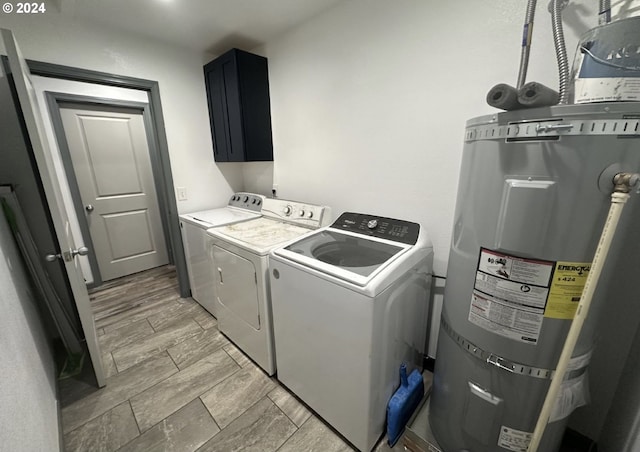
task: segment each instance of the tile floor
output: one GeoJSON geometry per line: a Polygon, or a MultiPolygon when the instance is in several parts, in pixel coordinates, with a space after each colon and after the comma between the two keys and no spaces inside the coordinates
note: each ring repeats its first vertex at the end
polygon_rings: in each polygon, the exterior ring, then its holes
{"type": "MultiPolygon", "coordinates": [[[[269,377],[218,331],[216,319],[191,299],[181,299],[178,293],[175,270],[171,267],[162,267],[111,282],[92,292],[91,299],[105,367],[108,375],[106,388],[97,389],[91,371],[60,382],[62,425],[65,445],[67,452],[82,451],[280,451],[349,451],[353,449],[312,413],[273,378],[269,377]]],[[[390,450],[383,438],[376,448],[377,452],[390,450]]],[[[399,444],[393,451],[405,450],[399,444]]]]}

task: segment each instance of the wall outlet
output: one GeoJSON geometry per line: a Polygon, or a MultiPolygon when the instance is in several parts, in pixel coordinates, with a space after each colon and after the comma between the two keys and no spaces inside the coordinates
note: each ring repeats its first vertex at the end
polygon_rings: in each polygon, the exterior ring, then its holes
{"type": "Polygon", "coordinates": [[[176,188],[177,192],[177,195],[178,201],[185,201],[188,199],[187,195],[187,191],[186,187],[178,187],[176,188]]]}
{"type": "Polygon", "coordinates": [[[274,198],[277,197],[278,184],[275,184],[275,182],[272,186],[272,195],[274,198]]]}

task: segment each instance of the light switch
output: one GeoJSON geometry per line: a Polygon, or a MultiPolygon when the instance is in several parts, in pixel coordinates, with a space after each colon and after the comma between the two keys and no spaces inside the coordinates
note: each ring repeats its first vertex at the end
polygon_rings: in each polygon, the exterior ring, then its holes
{"type": "Polygon", "coordinates": [[[186,187],[177,187],[177,193],[178,201],[185,201],[188,199],[187,195],[187,191],[186,187]]]}

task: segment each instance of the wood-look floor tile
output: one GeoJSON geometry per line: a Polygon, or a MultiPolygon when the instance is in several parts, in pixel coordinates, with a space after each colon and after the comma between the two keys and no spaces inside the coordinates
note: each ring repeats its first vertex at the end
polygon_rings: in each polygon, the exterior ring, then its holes
{"type": "Polygon", "coordinates": [[[174,346],[167,349],[168,353],[172,358],[179,369],[183,369],[220,349],[224,346],[230,343],[215,327],[210,329],[202,331],[196,335],[174,346]]]}
{"type": "Polygon", "coordinates": [[[216,318],[203,308],[202,312],[199,313],[194,316],[194,320],[204,329],[209,329],[217,326],[217,322],[216,318]]]}
{"type": "MultiPolygon", "coordinates": [[[[265,397],[249,409],[205,444],[198,452],[233,452],[237,451],[250,452],[267,452],[276,451],[296,430],[295,426],[269,399],[265,397]]],[[[306,450],[302,447],[299,451],[306,450]]]]}
{"type": "Polygon", "coordinates": [[[160,421],[188,403],[237,371],[239,367],[223,350],[219,350],[172,376],[159,383],[131,399],[131,404],[136,418],[141,431],[145,431],[160,421]]]}
{"type": "Polygon", "coordinates": [[[141,284],[126,286],[119,288],[108,296],[102,298],[96,297],[91,298],[91,305],[96,318],[101,318],[124,311],[134,306],[143,300],[163,294],[166,295],[177,294],[179,291],[175,281],[168,280],[164,280],[145,285],[141,284]]]}
{"type": "Polygon", "coordinates": [[[203,308],[190,298],[176,300],[176,304],[167,307],[156,314],[149,316],[148,320],[152,327],[157,331],[164,328],[169,324],[175,322],[179,319],[192,319],[202,311],[204,310],[203,308]]]}
{"type": "Polygon", "coordinates": [[[126,324],[136,322],[161,311],[174,304],[180,299],[178,294],[161,294],[157,296],[142,300],[136,303],[131,309],[109,316],[99,319],[95,317],[96,327],[103,328],[107,331],[120,328],[126,324]]]}
{"type": "Polygon", "coordinates": [[[84,397],[61,409],[63,430],[66,433],[93,419],[168,377],[179,371],[168,354],[164,353],[137,365],[107,379],[105,387],[89,394],[84,397]]]}
{"type": "Polygon", "coordinates": [[[312,415],[283,445],[278,452],[297,452],[301,451],[310,452],[348,452],[354,450],[320,420],[312,415]]]}
{"type": "Polygon", "coordinates": [[[203,402],[219,426],[223,429],[254,404],[265,396],[275,387],[275,383],[263,372],[255,366],[250,365],[238,372],[231,378],[226,379],[201,396],[203,402]]]}
{"type": "Polygon", "coordinates": [[[108,296],[115,291],[141,284],[147,283],[151,281],[161,281],[175,279],[176,277],[176,271],[174,266],[164,266],[119,278],[102,283],[99,287],[88,290],[90,297],[101,297],[108,296]]]}
{"type": "Polygon", "coordinates": [[[118,371],[112,356],[111,352],[105,352],[101,350],[102,354],[102,361],[105,374],[105,377],[108,378],[118,373],[118,371]]]}
{"type": "Polygon", "coordinates": [[[116,450],[140,434],[130,406],[129,402],[124,402],[100,416],[88,422],[76,429],[64,435],[65,448],[66,452],[76,452],[93,451],[110,452],[116,450]]]}
{"type": "Polygon", "coordinates": [[[170,265],[166,265],[134,274],[126,276],[105,282],[101,285],[88,291],[91,297],[98,296],[102,296],[109,293],[110,289],[118,289],[135,283],[139,281],[154,279],[175,278],[176,276],[176,271],[174,266],[170,265]]]}
{"type": "Polygon", "coordinates": [[[198,397],[184,407],[160,422],[132,441],[124,446],[119,452],[153,451],[172,452],[190,452],[194,451],[220,431],[220,430],[198,397]]]}
{"type": "Polygon", "coordinates": [[[120,372],[138,363],[183,341],[200,333],[202,329],[194,320],[186,319],[189,321],[177,323],[155,333],[147,336],[137,342],[116,350],[112,354],[118,370],[120,372]]]}
{"type": "Polygon", "coordinates": [[[131,323],[117,329],[111,330],[98,338],[98,339],[102,353],[110,352],[127,345],[136,342],[145,337],[155,332],[147,320],[146,319],[131,323]]]}
{"type": "Polygon", "coordinates": [[[250,359],[239,349],[234,345],[230,343],[230,344],[223,347],[223,348],[229,355],[232,359],[237,362],[239,366],[244,367],[252,363],[250,359]]]}
{"type": "Polygon", "coordinates": [[[91,299],[91,305],[96,319],[100,319],[123,312],[128,311],[148,299],[155,297],[171,295],[179,295],[178,287],[172,282],[160,282],[155,286],[151,287],[139,286],[122,288],[120,292],[113,294],[106,298],[98,300],[97,298],[91,299]]]}
{"type": "Polygon", "coordinates": [[[281,386],[278,386],[267,395],[299,428],[311,416],[311,412],[287,390],[281,386]]]}

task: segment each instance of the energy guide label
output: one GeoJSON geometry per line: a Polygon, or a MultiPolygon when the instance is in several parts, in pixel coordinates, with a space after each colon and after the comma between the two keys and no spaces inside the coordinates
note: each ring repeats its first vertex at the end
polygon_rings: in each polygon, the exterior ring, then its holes
{"type": "Polygon", "coordinates": [[[543,320],[555,262],[523,258],[481,248],[468,320],[472,323],[486,330],[508,338],[531,344],[537,343],[543,320]]]}

